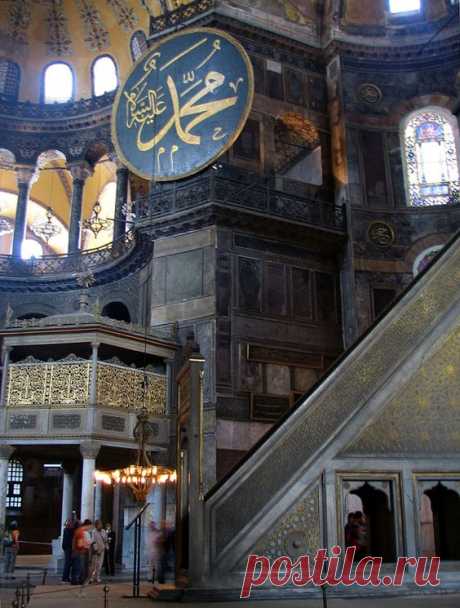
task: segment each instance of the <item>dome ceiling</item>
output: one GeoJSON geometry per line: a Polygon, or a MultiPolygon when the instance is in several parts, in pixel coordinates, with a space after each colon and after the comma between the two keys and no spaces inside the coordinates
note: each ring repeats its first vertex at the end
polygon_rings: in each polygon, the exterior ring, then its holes
{"type": "Polygon", "coordinates": [[[157,16],[161,13],[160,0],[4,0],[0,17],[0,54],[17,62],[21,66],[22,74],[21,99],[25,100],[38,101],[41,75],[44,67],[53,61],[60,60],[70,63],[76,75],[76,98],[88,97],[92,94],[90,76],[91,64],[98,55],[109,53],[116,61],[120,76],[123,77],[131,65],[130,40],[133,33],[140,30],[148,34],[150,16],[157,16]]]}

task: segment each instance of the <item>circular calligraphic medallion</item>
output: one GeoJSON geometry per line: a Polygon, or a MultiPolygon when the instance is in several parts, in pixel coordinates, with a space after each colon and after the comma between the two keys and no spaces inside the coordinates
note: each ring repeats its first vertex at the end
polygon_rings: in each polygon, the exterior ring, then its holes
{"type": "Polygon", "coordinates": [[[359,98],[364,102],[368,104],[373,105],[378,103],[382,100],[383,96],[381,89],[377,85],[370,83],[365,83],[360,86],[358,92],[359,98]]]}
{"type": "Polygon", "coordinates": [[[251,109],[254,93],[254,80],[252,64],[246,52],[238,42],[226,33],[212,28],[198,28],[185,30],[161,40],[137,61],[115,99],[112,118],[112,136],[119,159],[134,173],[146,179],[169,181],[192,175],[212,163],[234,143],[244,127],[251,109]]]}
{"type": "Polygon", "coordinates": [[[396,237],[395,232],[392,226],[386,222],[380,221],[374,221],[369,225],[368,230],[368,237],[370,241],[379,247],[387,248],[394,244],[396,237]]]}

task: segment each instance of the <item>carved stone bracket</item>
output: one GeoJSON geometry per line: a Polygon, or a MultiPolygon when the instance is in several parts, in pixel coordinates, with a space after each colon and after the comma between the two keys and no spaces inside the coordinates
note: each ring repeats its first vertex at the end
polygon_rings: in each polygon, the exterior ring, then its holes
{"type": "Polygon", "coordinates": [[[9,460],[14,452],[15,451],[15,447],[8,445],[0,445],[0,459],[7,460],[9,460]]]}
{"type": "Polygon", "coordinates": [[[80,444],[80,450],[81,454],[84,459],[96,459],[98,455],[101,448],[101,443],[87,441],[80,444]]]}

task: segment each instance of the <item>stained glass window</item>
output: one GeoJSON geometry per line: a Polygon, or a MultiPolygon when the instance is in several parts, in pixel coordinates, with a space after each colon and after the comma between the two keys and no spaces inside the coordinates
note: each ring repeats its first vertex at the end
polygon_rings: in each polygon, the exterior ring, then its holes
{"type": "Polygon", "coordinates": [[[142,54],[147,50],[147,42],[145,33],[143,31],[139,30],[132,35],[130,44],[131,48],[131,53],[133,61],[137,61],[142,54]]]}
{"type": "Polygon", "coordinates": [[[413,273],[415,277],[427,268],[427,267],[438,254],[443,247],[442,245],[436,245],[422,252],[416,259],[413,266],[413,273]]]}
{"type": "Polygon", "coordinates": [[[405,127],[404,137],[409,205],[414,206],[426,206],[456,203],[460,202],[459,175],[459,170],[455,136],[453,127],[444,112],[433,109],[419,111],[413,115],[405,127]]]}
{"type": "Polygon", "coordinates": [[[6,59],[0,59],[0,94],[13,99],[16,100],[18,96],[20,73],[19,68],[17,64],[6,59]]]}
{"type": "Polygon", "coordinates": [[[17,460],[11,460],[8,465],[7,482],[7,487],[6,508],[19,509],[22,507],[22,493],[23,471],[23,465],[17,460]]]}

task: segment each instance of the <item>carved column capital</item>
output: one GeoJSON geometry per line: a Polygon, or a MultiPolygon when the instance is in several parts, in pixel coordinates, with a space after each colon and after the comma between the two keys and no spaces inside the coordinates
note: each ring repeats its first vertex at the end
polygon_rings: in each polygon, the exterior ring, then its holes
{"type": "Polygon", "coordinates": [[[68,164],[68,168],[74,181],[78,181],[85,182],[87,178],[91,176],[94,172],[94,170],[91,166],[87,161],[79,161],[81,162],[76,162],[68,164]]]}
{"type": "Polygon", "coordinates": [[[9,445],[4,444],[0,445],[0,460],[9,460],[14,452],[15,451],[15,447],[9,445]]]}
{"type": "Polygon", "coordinates": [[[15,167],[15,169],[17,182],[18,186],[22,185],[31,186],[37,181],[39,173],[35,166],[22,165],[24,166],[19,165],[15,167]]]}
{"type": "Polygon", "coordinates": [[[100,452],[101,444],[97,442],[85,441],[80,444],[80,450],[81,454],[84,459],[91,459],[95,460],[100,452]]]}

